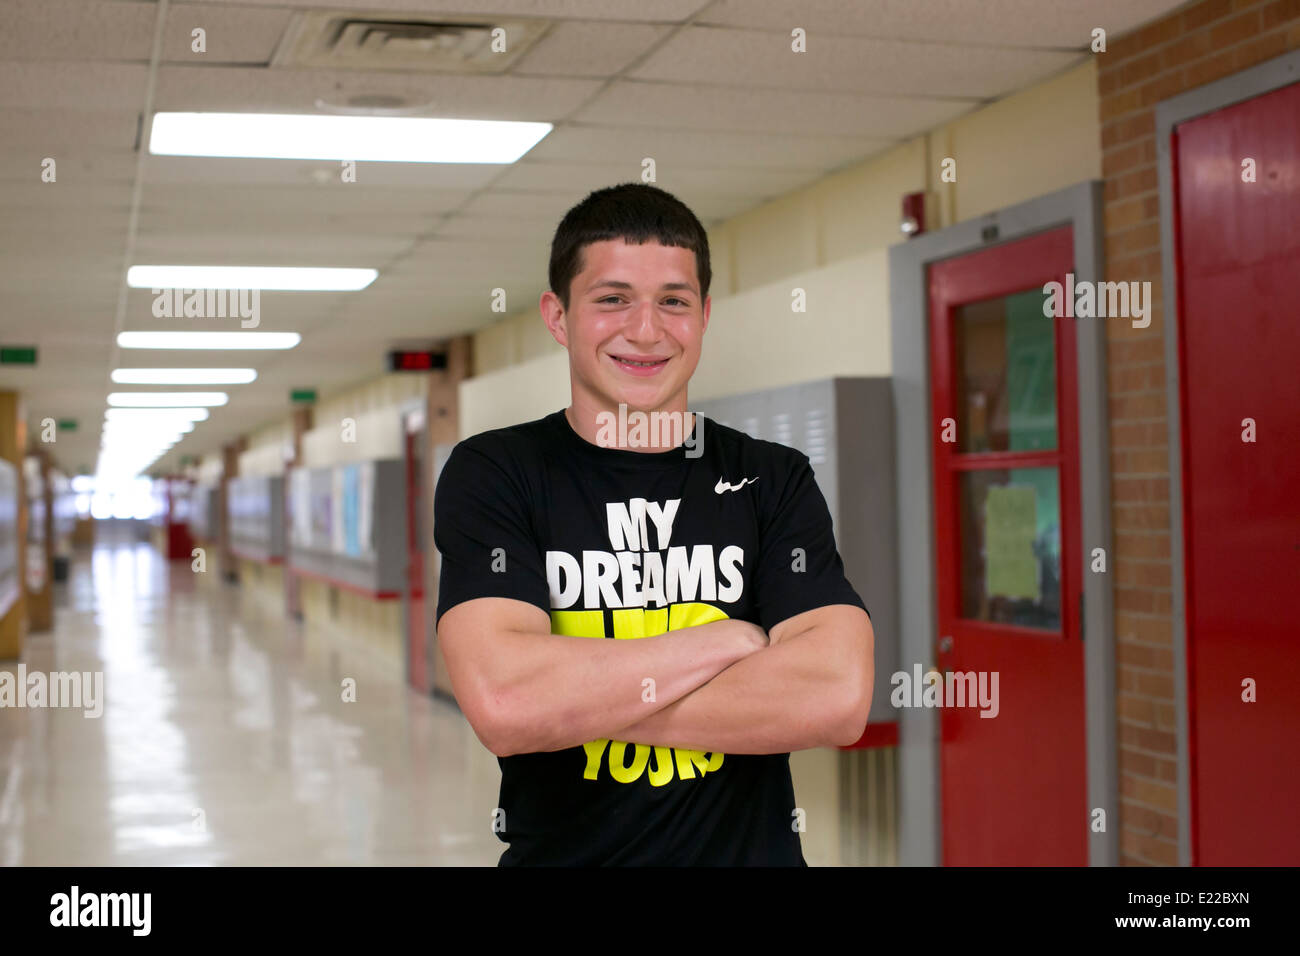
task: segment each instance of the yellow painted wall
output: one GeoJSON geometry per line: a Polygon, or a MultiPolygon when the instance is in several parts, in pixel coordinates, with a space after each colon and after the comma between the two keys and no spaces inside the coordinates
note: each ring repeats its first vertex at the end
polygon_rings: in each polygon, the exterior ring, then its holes
{"type": "Polygon", "coordinates": [[[399,457],[402,453],[402,437],[399,407],[406,402],[424,399],[428,385],[425,375],[389,374],[318,404],[313,411],[314,428],[303,434],[302,446],[304,467],[315,468],[355,461],[399,457]]]}

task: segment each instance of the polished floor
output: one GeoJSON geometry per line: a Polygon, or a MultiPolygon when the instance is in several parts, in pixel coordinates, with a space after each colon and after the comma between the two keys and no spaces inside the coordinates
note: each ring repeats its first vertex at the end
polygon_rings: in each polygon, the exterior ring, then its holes
{"type": "MultiPolygon", "coordinates": [[[[187,562],[167,563],[148,542],[105,542],[75,558],[67,583],[58,584],[55,632],[27,636],[22,663],[31,672],[103,672],[103,716],[87,718],[79,708],[0,708],[0,865],[495,865],[504,847],[490,831],[499,782],[497,764],[452,705],[416,694],[353,642],[290,625],[274,603],[213,578],[199,579],[187,562]],[[344,702],[342,684],[349,676],[356,681],[356,702],[344,702]]],[[[18,662],[6,661],[0,669],[16,673],[18,662]]]]}

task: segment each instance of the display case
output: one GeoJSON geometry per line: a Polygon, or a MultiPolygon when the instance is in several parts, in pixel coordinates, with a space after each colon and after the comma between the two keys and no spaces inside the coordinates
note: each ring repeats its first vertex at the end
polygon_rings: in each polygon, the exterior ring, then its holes
{"type": "Polygon", "coordinates": [[[291,472],[289,490],[289,565],[295,574],[314,578],[378,599],[397,599],[401,595],[406,556],[405,509],[405,468],[402,459],[386,459],[311,469],[297,469],[291,472]]]}
{"type": "Polygon", "coordinates": [[[50,555],[47,537],[47,496],[41,458],[30,456],[24,460],[25,489],[28,509],[26,559],[26,585],[29,593],[39,593],[44,591],[50,579],[50,555]]]}
{"type": "Polygon", "coordinates": [[[284,478],[280,476],[242,476],[230,480],[227,487],[227,497],[230,528],[230,549],[235,556],[243,559],[275,564],[284,562],[286,537],[284,499],[284,478]]]}
{"type": "Polygon", "coordinates": [[[897,711],[890,705],[891,677],[898,669],[898,597],[892,391],[889,378],[852,377],[827,379],[689,404],[692,411],[757,438],[782,443],[807,455],[831,514],[837,543],[847,577],[869,609],[875,637],[875,681],[866,742],[881,744],[897,742],[897,711]]]}
{"type": "Polygon", "coordinates": [[[19,491],[18,471],[10,461],[0,459],[0,617],[7,613],[19,597],[22,580],[18,567],[19,491]]]}

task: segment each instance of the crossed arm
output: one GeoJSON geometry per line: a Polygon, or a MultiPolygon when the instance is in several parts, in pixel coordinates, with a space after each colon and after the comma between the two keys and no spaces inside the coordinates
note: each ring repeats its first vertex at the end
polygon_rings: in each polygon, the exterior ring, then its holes
{"type": "Polygon", "coordinates": [[[821,746],[847,745],[858,741],[865,727],[872,697],[874,636],[868,614],[853,605],[831,605],[806,612],[775,625],[769,636],[770,645],[724,669],[716,677],[660,711],[614,733],[612,738],[636,743],[739,754],[781,753],[821,746]]]}
{"type": "Polygon", "coordinates": [[[439,637],[456,697],[480,740],[496,755],[557,750],[604,738],[645,744],[730,753],[773,753],[853,743],[863,731],[871,699],[874,636],[867,614],[853,605],[831,605],[796,615],[775,626],[769,636],[744,621],[724,620],[636,640],[599,640],[550,634],[550,618],[538,607],[511,599],[485,598],[466,602],[446,612],[439,625],[439,637]],[[643,694],[646,677],[654,679],[654,700],[643,694]]]}

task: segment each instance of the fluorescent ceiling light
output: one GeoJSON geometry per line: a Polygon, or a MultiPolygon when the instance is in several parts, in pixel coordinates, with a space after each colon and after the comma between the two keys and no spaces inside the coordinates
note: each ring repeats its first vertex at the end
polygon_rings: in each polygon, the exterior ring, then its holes
{"type": "Polygon", "coordinates": [[[100,436],[164,435],[179,436],[193,431],[196,423],[179,419],[162,419],[151,422],[140,422],[118,419],[105,420],[100,436]]]}
{"type": "Polygon", "coordinates": [[[115,392],[108,395],[108,405],[118,407],[166,408],[182,407],[218,406],[225,405],[229,399],[225,392],[157,392],[135,393],[115,392]]]}
{"type": "Polygon", "coordinates": [[[185,349],[287,349],[295,347],[301,340],[301,335],[293,332],[212,332],[190,331],[128,331],[119,333],[117,343],[122,348],[185,349]]]}
{"type": "Polygon", "coordinates": [[[175,422],[180,423],[204,421],[211,417],[207,408],[108,408],[105,413],[105,421],[127,421],[148,425],[158,422],[175,422]]]}
{"type": "Polygon", "coordinates": [[[297,291],[357,291],[369,286],[379,274],[376,269],[366,268],[154,265],[135,265],[128,268],[127,279],[129,287],[145,289],[297,291]]]}
{"type": "Polygon", "coordinates": [[[253,368],[126,368],[114,370],[111,374],[112,381],[119,384],[178,385],[227,385],[252,383],[258,375],[253,368]]]}
{"type": "Polygon", "coordinates": [[[152,154],[244,158],[430,163],[475,163],[508,164],[517,161],[553,129],[550,123],[409,117],[342,116],[289,114],[162,112],[153,117],[149,149],[152,154]]]}

